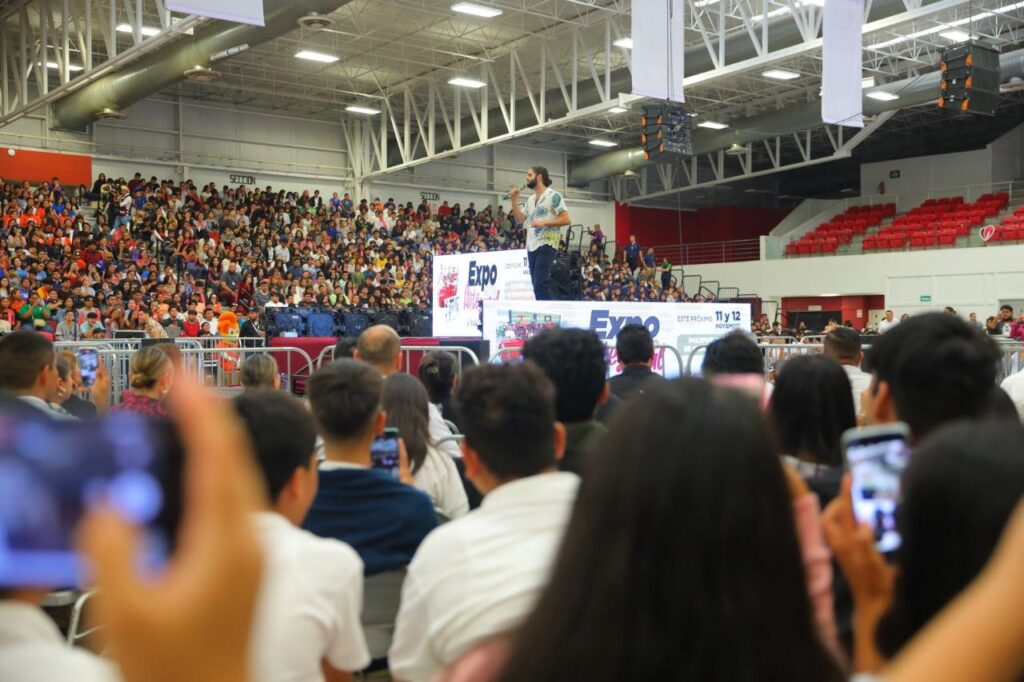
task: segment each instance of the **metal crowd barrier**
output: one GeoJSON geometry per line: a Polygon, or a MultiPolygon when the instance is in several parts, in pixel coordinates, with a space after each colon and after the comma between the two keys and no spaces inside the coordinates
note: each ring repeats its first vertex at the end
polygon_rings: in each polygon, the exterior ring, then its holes
{"type": "MultiPolygon", "coordinates": [[[[409,373],[411,368],[411,355],[415,352],[447,351],[456,355],[459,373],[463,368],[463,356],[464,354],[471,365],[480,364],[479,358],[473,350],[467,347],[459,346],[401,346],[403,372],[409,373]]],[[[318,356],[315,363],[317,368],[334,360],[335,346],[325,346],[318,356]]]]}
{"type": "MultiPolygon", "coordinates": [[[[660,350],[670,353],[675,356],[677,363],[677,367],[679,372],[679,376],[683,376],[684,365],[682,356],[676,347],[668,345],[656,345],[654,348],[656,354],[660,350]]],[[[668,369],[667,364],[663,362],[662,369],[662,375],[667,376],[668,369]]]]}

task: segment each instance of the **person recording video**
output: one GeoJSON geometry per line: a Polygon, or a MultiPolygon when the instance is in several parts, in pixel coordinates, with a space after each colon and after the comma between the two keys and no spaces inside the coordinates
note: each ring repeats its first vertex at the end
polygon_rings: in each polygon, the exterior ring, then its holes
{"type": "Polygon", "coordinates": [[[561,235],[561,227],[570,225],[570,217],[561,193],[552,189],[549,171],[543,166],[534,166],[528,169],[526,179],[526,189],[533,190],[533,194],[528,196],[524,204],[519,201],[521,188],[511,188],[509,194],[512,204],[512,211],[516,221],[522,224],[527,236],[528,262],[536,300],[551,300],[550,277],[561,235]]]}

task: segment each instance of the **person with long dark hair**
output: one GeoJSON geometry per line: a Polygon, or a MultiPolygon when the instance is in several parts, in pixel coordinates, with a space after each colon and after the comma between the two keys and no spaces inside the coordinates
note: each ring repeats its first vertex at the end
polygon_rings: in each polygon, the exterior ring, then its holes
{"type": "Polygon", "coordinates": [[[685,682],[838,682],[845,677],[815,628],[787,479],[773,446],[769,429],[754,403],[739,393],[694,379],[655,385],[622,409],[603,444],[595,451],[551,579],[531,616],[518,631],[502,679],[508,682],[662,680],[685,682]]]}
{"type": "Polygon", "coordinates": [[[430,351],[424,354],[417,371],[419,379],[427,390],[430,402],[438,407],[443,418],[461,428],[459,419],[452,397],[458,375],[458,367],[456,357],[448,351],[430,351]]]}
{"type": "Polygon", "coordinates": [[[429,407],[427,391],[417,379],[408,374],[396,373],[386,378],[382,398],[382,405],[387,414],[387,425],[398,429],[405,445],[414,486],[429,495],[438,514],[448,520],[462,516],[469,511],[467,497],[454,461],[451,457],[441,452],[431,440],[429,430],[429,407]]]}

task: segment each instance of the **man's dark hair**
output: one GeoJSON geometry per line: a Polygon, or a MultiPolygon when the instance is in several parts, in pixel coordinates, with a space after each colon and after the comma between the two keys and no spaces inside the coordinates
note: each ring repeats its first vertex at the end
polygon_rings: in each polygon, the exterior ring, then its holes
{"type": "Polygon", "coordinates": [[[760,350],[753,340],[740,331],[734,331],[729,334],[712,342],[707,346],[702,366],[703,375],[724,374],[764,374],[764,361],[760,350]]]}
{"type": "Polygon", "coordinates": [[[549,172],[547,168],[542,166],[532,166],[531,168],[534,172],[536,176],[538,176],[545,187],[551,187],[551,182],[549,172]]]}
{"type": "Polygon", "coordinates": [[[627,324],[622,327],[616,338],[616,349],[619,362],[625,365],[637,363],[646,363],[652,360],[654,352],[654,346],[653,339],[648,329],[640,324],[627,324]]]}
{"type": "Polygon", "coordinates": [[[362,362],[344,358],[330,363],[313,374],[308,385],[308,397],[314,418],[321,432],[327,439],[350,440],[364,436],[372,426],[374,419],[380,411],[383,386],[383,378],[373,367],[362,362]]]}
{"type": "Polygon", "coordinates": [[[485,365],[473,367],[465,372],[456,393],[457,408],[467,444],[479,453],[480,458],[491,473],[502,479],[530,476],[556,465],[554,432],[555,412],[555,389],[542,370],[530,361],[516,365],[485,365]]]}
{"type": "Polygon", "coordinates": [[[865,369],[874,375],[871,390],[877,392],[879,381],[887,382],[898,418],[909,425],[914,436],[919,439],[939,426],[959,418],[975,418],[988,413],[995,386],[997,364],[1001,356],[998,348],[992,340],[959,318],[939,313],[931,313],[911,318],[875,340],[866,358],[865,369]]]}
{"type": "Polygon", "coordinates": [[[825,353],[841,361],[857,361],[861,351],[861,338],[854,330],[847,327],[836,327],[824,336],[823,349],[825,353]]]}
{"type": "Polygon", "coordinates": [[[1013,312],[1013,308],[1011,305],[1007,304],[1003,304],[1000,308],[1001,312],[1003,310],[1007,310],[1011,312],[1012,313],[1013,312]]]}
{"type": "Polygon", "coordinates": [[[242,421],[249,435],[263,478],[270,501],[274,502],[298,468],[308,468],[315,465],[316,428],[312,417],[300,400],[284,392],[271,389],[261,388],[247,391],[239,395],[231,401],[231,405],[242,421]]]}
{"type": "Polygon", "coordinates": [[[19,331],[0,336],[0,386],[15,391],[30,389],[34,385],[39,374],[45,366],[54,366],[55,354],[53,343],[41,334],[33,331],[19,331]]]}
{"type": "Polygon", "coordinates": [[[357,338],[353,337],[341,337],[334,346],[334,359],[348,358],[350,359],[354,357],[354,352],[357,346],[358,342],[357,338]]]}
{"type": "Polygon", "coordinates": [[[556,415],[558,420],[569,423],[592,420],[606,382],[605,348],[595,333],[589,330],[565,328],[554,328],[545,330],[527,341],[523,349],[523,359],[537,363],[554,385],[556,394],[556,415]]]}

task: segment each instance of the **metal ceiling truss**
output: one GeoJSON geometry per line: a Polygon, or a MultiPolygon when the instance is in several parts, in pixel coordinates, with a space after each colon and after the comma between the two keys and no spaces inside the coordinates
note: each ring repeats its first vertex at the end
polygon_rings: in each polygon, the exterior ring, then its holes
{"type": "Polygon", "coordinates": [[[147,54],[199,26],[205,20],[198,17],[172,17],[162,0],[33,0],[11,3],[0,16],[0,126],[5,125],[147,54]],[[159,31],[154,35],[144,35],[143,27],[159,31]],[[131,27],[131,33],[118,31],[117,26],[131,27]]]}
{"type": "Polygon", "coordinates": [[[853,150],[894,115],[896,111],[888,111],[876,117],[862,129],[850,136],[851,130],[842,126],[827,125],[793,134],[770,137],[744,146],[741,153],[733,154],[724,150],[687,157],[681,160],[642,168],[633,175],[612,178],[612,194],[618,203],[639,203],[719,185],[752,179],[784,171],[826,163],[849,157],[853,150]],[[658,189],[654,189],[653,180],[657,180],[658,189]]]}

